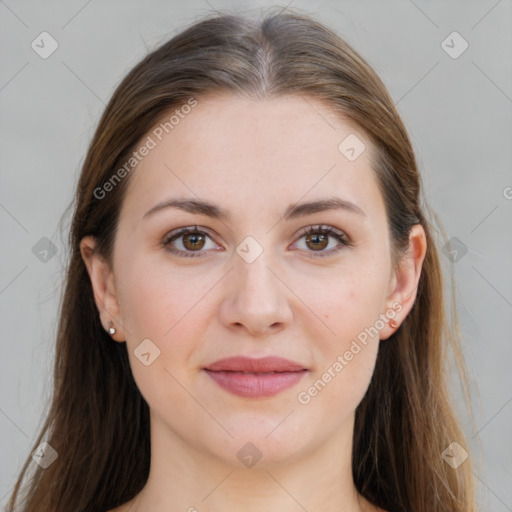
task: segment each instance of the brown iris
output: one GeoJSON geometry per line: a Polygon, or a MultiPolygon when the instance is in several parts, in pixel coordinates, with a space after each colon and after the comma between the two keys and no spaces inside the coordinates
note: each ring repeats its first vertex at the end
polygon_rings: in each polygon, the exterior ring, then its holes
{"type": "Polygon", "coordinates": [[[202,249],[205,243],[205,239],[204,235],[196,233],[189,233],[182,236],[183,240],[183,244],[186,249],[194,251],[202,249]]]}
{"type": "Polygon", "coordinates": [[[310,234],[306,236],[306,243],[313,242],[313,245],[314,244],[312,248],[315,250],[319,250],[323,249],[327,246],[328,242],[328,235],[322,234],[310,234]]]}

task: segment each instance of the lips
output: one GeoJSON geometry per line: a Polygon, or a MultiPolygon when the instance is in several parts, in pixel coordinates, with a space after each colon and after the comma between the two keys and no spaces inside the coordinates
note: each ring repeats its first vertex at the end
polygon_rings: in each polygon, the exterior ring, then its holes
{"type": "Polygon", "coordinates": [[[228,371],[252,373],[292,372],[301,371],[306,369],[303,365],[284,358],[272,356],[256,359],[240,356],[218,360],[205,368],[212,371],[228,371]]]}
{"type": "Polygon", "coordinates": [[[206,373],[222,388],[233,394],[244,397],[256,398],[272,396],[296,384],[309,370],[300,364],[280,357],[268,357],[255,359],[240,356],[218,360],[205,368],[206,373]]]}

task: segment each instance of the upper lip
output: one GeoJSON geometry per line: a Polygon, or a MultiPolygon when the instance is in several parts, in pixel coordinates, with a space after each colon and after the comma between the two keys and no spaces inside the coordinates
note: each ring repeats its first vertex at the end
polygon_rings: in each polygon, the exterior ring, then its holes
{"type": "Polygon", "coordinates": [[[283,358],[274,356],[270,356],[256,359],[242,356],[237,356],[218,360],[204,368],[211,371],[240,371],[250,373],[290,372],[302,371],[307,369],[302,364],[283,358]]]}

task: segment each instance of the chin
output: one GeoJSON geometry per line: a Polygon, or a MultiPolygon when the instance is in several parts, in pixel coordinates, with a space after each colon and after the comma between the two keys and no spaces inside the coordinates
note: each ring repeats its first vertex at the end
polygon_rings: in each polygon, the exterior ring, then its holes
{"type": "Polygon", "coordinates": [[[218,453],[218,444],[213,451],[216,456],[223,459],[226,463],[239,467],[269,469],[288,465],[296,462],[306,456],[308,452],[317,448],[316,442],[308,443],[308,439],[303,436],[296,436],[282,425],[277,430],[256,428],[250,429],[240,429],[228,428],[233,437],[225,442],[221,453],[218,453]]]}

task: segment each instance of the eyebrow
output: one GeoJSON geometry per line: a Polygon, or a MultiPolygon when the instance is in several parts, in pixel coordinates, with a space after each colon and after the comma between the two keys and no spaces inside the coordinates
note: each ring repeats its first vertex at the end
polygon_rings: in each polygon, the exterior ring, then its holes
{"type": "MultiPolygon", "coordinates": [[[[201,199],[189,198],[180,199],[174,198],[159,203],[144,214],[143,219],[149,218],[159,211],[169,208],[175,208],[189,213],[202,215],[221,220],[228,220],[232,217],[227,210],[201,199]]],[[[345,210],[359,215],[366,216],[365,212],[356,204],[350,201],[336,197],[335,197],[297,204],[292,204],[288,206],[283,215],[284,220],[291,220],[320,212],[331,210],[345,210]]]]}

